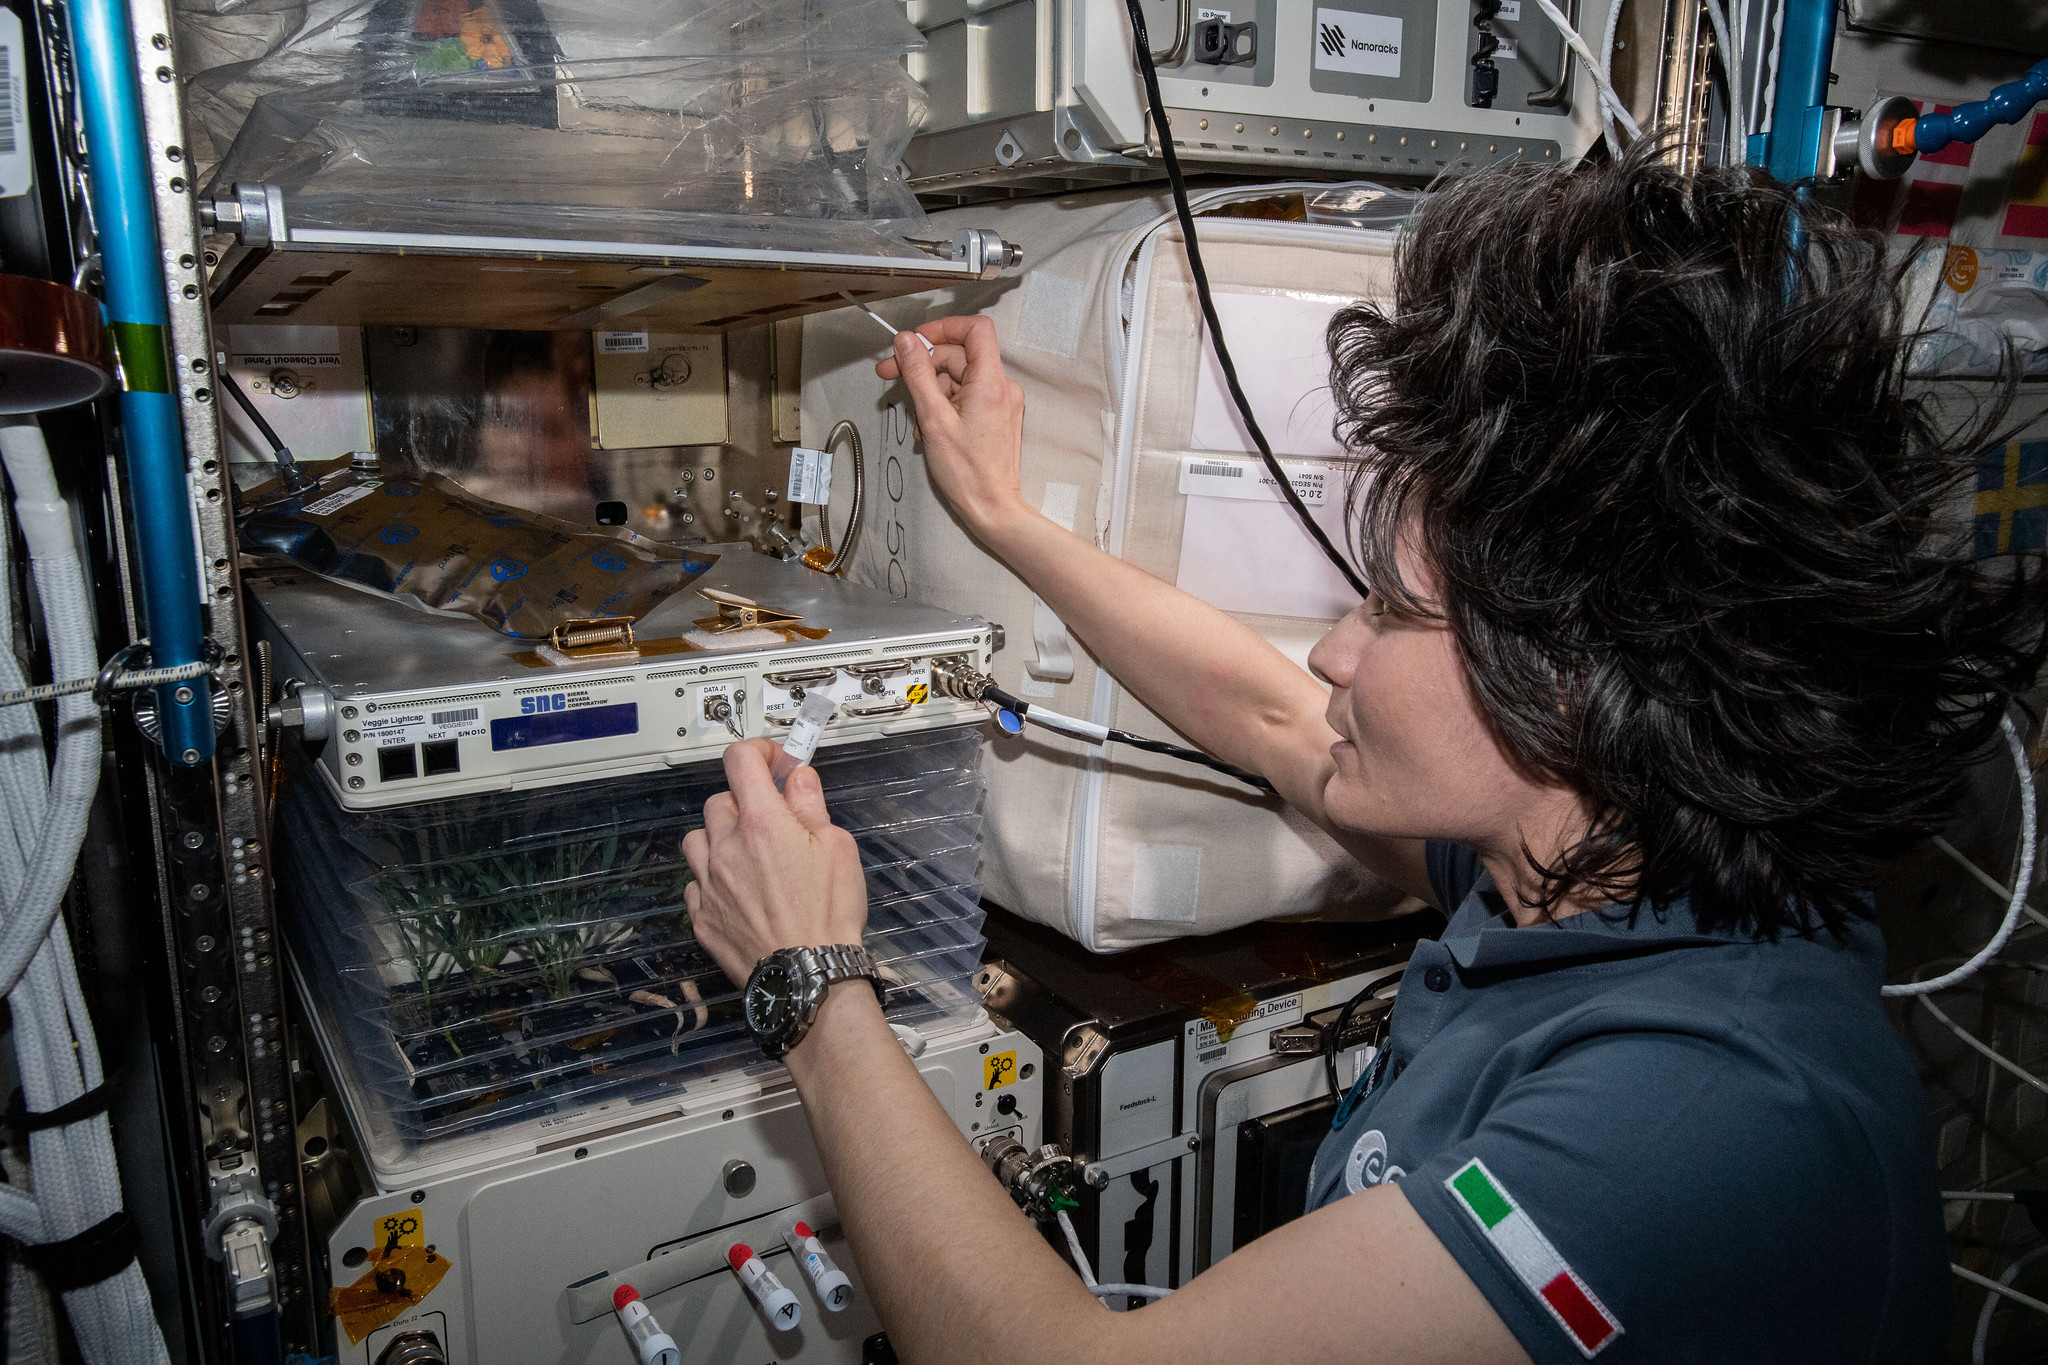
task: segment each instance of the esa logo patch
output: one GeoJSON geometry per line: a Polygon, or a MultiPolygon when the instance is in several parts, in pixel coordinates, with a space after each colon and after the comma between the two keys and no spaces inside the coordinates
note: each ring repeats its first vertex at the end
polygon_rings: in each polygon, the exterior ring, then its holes
{"type": "Polygon", "coordinates": [[[1366,1188],[1401,1179],[1406,1174],[1402,1167],[1389,1164],[1387,1142],[1381,1130],[1373,1129],[1362,1134],[1352,1147],[1346,1162],[1344,1181],[1347,1193],[1355,1194],[1366,1188]]]}

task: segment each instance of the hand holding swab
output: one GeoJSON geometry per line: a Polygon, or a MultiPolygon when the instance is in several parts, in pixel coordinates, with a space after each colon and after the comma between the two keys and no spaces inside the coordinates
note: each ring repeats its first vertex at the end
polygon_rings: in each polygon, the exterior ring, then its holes
{"type": "MultiPolygon", "coordinates": [[[[841,297],[871,318],[893,337],[898,334],[899,330],[873,310],[865,305],[860,303],[845,291],[839,291],[841,297]]],[[[934,349],[932,342],[914,330],[909,333],[923,343],[928,353],[932,353],[934,349]]]]}

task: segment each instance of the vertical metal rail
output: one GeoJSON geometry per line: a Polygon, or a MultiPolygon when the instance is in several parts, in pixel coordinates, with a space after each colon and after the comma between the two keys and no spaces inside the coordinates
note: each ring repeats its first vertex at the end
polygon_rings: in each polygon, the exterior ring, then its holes
{"type": "MultiPolygon", "coordinates": [[[[196,215],[169,0],[129,0],[119,50],[139,91],[140,121],[129,155],[141,157],[150,193],[148,230],[157,253],[151,284],[165,323],[166,404],[181,423],[180,490],[191,487],[185,564],[203,580],[189,595],[196,609],[202,590],[211,610],[198,614],[230,706],[230,723],[216,751],[209,716],[201,712],[211,765],[158,770],[156,792],[170,945],[213,1209],[246,1193],[265,1195],[275,1208],[276,1232],[269,1245],[284,1352],[315,1354],[320,1306],[313,1301],[284,1003],[284,977],[272,888],[266,782],[259,751],[268,699],[256,695],[240,604],[230,487],[217,410],[214,343],[205,300],[207,256],[196,215]]],[[[261,1316],[264,1306],[254,1287],[233,1277],[232,1265],[218,1305],[228,1317],[261,1316]]],[[[101,250],[110,257],[112,225],[100,219],[101,250]]],[[[72,0],[73,14],[109,0],[72,0]]],[[[139,524],[146,493],[133,488],[139,524]]],[[[148,600],[153,643],[157,608],[148,600]]],[[[99,173],[97,144],[88,174],[99,173]]],[[[151,566],[140,564],[146,587],[151,566]]]]}

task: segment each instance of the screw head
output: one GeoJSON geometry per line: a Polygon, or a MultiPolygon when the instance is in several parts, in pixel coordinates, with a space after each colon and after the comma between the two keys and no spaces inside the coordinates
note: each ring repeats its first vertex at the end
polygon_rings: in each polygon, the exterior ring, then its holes
{"type": "Polygon", "coordinates": [[[351,776],[347,781],[348,787],[353,790],[359,790],[363,788],[365,784],[364,779],[359,776],[351,776]]]}
{"type": "Polygon", "coordinates": [[[188,766],[197,765],[201,759],[201,753],[195,748],[188,748],[181,756],[183,762],[188,766]]]}
{"type": "Polygon", "coordinates": [[[341,711],[342,718],[346,720],[352,720],[357,718],[358,712],[354,706],[344,706],[341,711]]]}
{"type": "Polygon", "coordinates": [[[194,700],[195,694],[192,688],[188,686],[180,686],[174,691],[173,696],[174,701],[181,705],[189,704],[194,700]]]}
{"type": "Polygon", "coordinates": [[[344,732],[344,741],[350,743],[355,743],[360,741],[361,736],[359,731],[355,729],[350,729],[344,732]]]}
{"type": "Polygon", "coordinates": [[[217,1053],[225,1051],[228,1045],[226,1040],[223,1036],[215,1035],[208,1040],[207,1046],[210,1051],[217,1053]]]}
{"type": "Polygon", "coordinates": [[[712,467],[707,467],[702,470],[701,476],[705,482],[712,482],[715,477],[715,471],[712,467]]]}
{"type": "Polygon", "coordinates": [[[688,511],[684,511],[680,516],[679,521],[684,525],[692,525],[695,519],[694,514],[688,511]]]}
{"type": "Polygon", "coordinates": [[[204,954],[212,952],[216,945],[216,939],[210,935],[199,935],[193,944],[197,952],[204,954]]]}
{"type": "Polygon", "coordinates": [[[180,838],[181,845],[188,850],[195,851],[203,847],[205,840],[204,834],[197,830],[188,830],[180,838]]]}
{"type": "Polygon", "coordinates": [[[359,752],[352,752],[346,755],[345,762],[351,766],[360,766],[363,761],[363,755],[359,752]]]}

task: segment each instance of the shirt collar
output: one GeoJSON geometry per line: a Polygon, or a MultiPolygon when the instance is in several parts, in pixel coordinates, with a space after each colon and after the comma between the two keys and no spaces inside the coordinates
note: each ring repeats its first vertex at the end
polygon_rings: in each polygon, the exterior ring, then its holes
{"type": "Polygon", "coordinates": [[[1450,920],[1440,940],[1460,967],[1470,969],[1512,968],[1571,960],[1593,960],[1631,956],[1679,948],[1722,946],[1750,941],[1737,935],[1702,933],[1684,897],[1664,906],[1612,906],[1518,928],[1505,912],[1496,912],[1485,894],[1496,890],[1490,872],[1483,872],[1450,920]]]}

